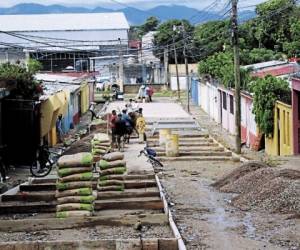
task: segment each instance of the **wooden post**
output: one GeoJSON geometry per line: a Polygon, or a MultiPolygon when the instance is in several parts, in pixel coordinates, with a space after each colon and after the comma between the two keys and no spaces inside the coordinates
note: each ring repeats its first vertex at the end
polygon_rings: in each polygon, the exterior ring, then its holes
{"type": "Polygon", "coordinates": [[[168,82],[168,75],[169,59],[168,48],[167,46],[164,50],[164,74],[165,86],[167,87],[169,83],[168,82]]]}
{"type": "Polygon", "coordinates": [[[178,99],[180,99],[180,85],[179,78],[178,65],[177,54],[175,40],[173,36],[174,51],[174,54],[176,67],[176,71],[177,85],[177,89],[178,99]]]}
{"type": "Polygon", "coordinates": [[[185,28],[183,22],[182,24],[183,35],[184,43],[184,51],[183,51],[185,63],[186,77],[187,96],[187,109],[190,114],[190,84],[189,73],[188,60],[186,50],[187,49],[186,46],[186,33],[185,28]]]}
{"type": "Polygon", "coordinates": [[[236,146],[236,152],[237,154],[241,154],[241,109],[240,80],[241,82],[240,75],[240,65],[239,50],[238,33],[237,8],[238,0],[232,0],[232,39],[234,54],[234,64],[235,86],[235,108],[236,106],[235,114],[236,146]]]}
{"type": "Polygon", "coordinates": [[[124,70],[123,57],[122,48],[121,39],[119,38],[120,45],[119,52],[119,75],[120,91],[123,92],[124,90],[124,70]]]}

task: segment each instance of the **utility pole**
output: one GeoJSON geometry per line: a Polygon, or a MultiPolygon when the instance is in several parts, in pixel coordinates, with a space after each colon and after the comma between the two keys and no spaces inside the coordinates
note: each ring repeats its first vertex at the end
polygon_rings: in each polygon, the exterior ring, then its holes
{"type": "Polygon", "coordinates": [[[187,107],[189,114],[190,112],[190,85],[189,72],[188,61],[186,47],[186,33],[185,28],[183,22],[182,24],[183,35],[184,43],[184,52],[183,50],[185,64],[186,76],[187,93],[187,107]]]}
{"type": "MultiPolygon", "coordinates": [[[[174,55],[176,68],[176,72],[177,84],[177,90],[178,98],[180,101],[180,84],[179,79],[178,64],[177,54],[175,41],[175,37],[173,36],[174,53],[174,55]]],[[[176,32],[177,28],[174,24],[173,29],[174,32],[175,30],[176,32]]]]}
{"type": "Polygon", "coordinates": [[[119,51],[119,77],[120,91],[123,92],[124,90],[124,69],[123,58],[122,47],[121,40],[120,38],[118,39],[120,44],[119,51]]]}
{"type": "Polygon", "coordinates": [[[237,8],[238,0],[232,0],[232,39],[234,54],[234,64],[235,86],[235,105],[236,109],[235,114],[236,146],[236,152],[237,154],[241,154],[241,98],[240,91],[241,93],[240,84],[240,65],[239,48],[238,33],[237,8]]]}
{"type": "Polygon", "coordinates": [[[169,59],[168,48],[167,46],[164,50],[164,74],[165,86],[167,89],[168,83],[168,75],[169,59]]]}

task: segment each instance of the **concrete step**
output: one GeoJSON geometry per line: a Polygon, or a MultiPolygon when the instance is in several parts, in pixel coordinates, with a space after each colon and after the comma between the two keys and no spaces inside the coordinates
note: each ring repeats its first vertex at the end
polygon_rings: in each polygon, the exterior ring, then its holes
{"type": "Polygon", "coordinates": [[[172,157],[168,157],[164,156],[162,157],[158,157],[159,160],[163,162],[170,161],[228,161],[232,160],[232,157],[220,156],[188,156],[172,157]]]}
{"type": "MultiPolygon", "coordinates": [[[[180,151],[180,156],[178,157],[187,156],[232,156],[232,153],[230,152],[212,152],[208,151],[204,152],[194,151],[184,151],[186,152],[180,151]]],[[[165,153],[163,152],[159,152],[158,154],[159,158],[161,156],[165,156],[165,153]]]]}
{"type": "Polygon", "coordinates": [[[124,190],[123,192],[114,191],[98,192],[98,195],[97,199],[100,200],[114,199],[127,198],[149,197],[160,197],[160,194],[158,188],[153,187],[153,188],[133,189],[128,190],[124,190]]]}
{"type": "MultiPolygon", "coordinates": [[[[180,137],[181,138],[209,138],[209,135],[207,134],[185,134],[181,132],[173,131],[171,131],[177,134],[178,132],[180,137]]],[[[157,133],[153,136],[149,137],[150,139],[154,139],[158,140],[159,138],[159,134],[157,133]]]]}
{"type": "Polygon", "coordinates": [[[161,197],[141,197],[139,198],[129,198],[115,199],[99,200],[95,201],[95,210],[99,210],[118,209],[116,210],[123,209],[129,210],[134,209],[144,209],[159,210],[163,210],[164,206],[163,201],[159,198],[161,197]]]}
{"type": "MultiPolygon", "coordinates": [[[[179,147],[218,147],[219,145],[219,144],[212,142],[179,142],[179,147]]],[[[148,145],[149,147],[153,147],[153,148],[161,146],[159,144],[159,142],[149,142],[148,145]]]]}
{"type": "MultiPolygon", "coordinates": [[[[212,140],[214,139],[201,137],[187,138],[181,138],[181,136],[179,139],[179,143],[193,143],[197,142],[195,143],[208,142],[212,142],[210,143],[215,142],[212,140]]],[[[150,143],[156,142],[159,142],[159,140],[157,139],[148,139],[146,140],[150,143]]]]}
{"type": "MultiPolygon", "coordinates": [[[[180,148],[179,146],[179,151],[182,152],[187,152],[191,151],[200,152],[204,152],[208,151],[213,152],[223,152],[225,149],[222,147],[191,147],[193,146],[189,147],[181,146],[180,148]]],[[[157,152],[165,152],[165,148],[161,147],[155,147],[151,148],[153,149],[157,152]]]]}

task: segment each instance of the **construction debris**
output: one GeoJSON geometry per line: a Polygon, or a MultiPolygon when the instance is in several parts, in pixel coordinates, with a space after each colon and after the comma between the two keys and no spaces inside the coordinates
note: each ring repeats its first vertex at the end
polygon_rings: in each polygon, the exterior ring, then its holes
{"type": "Polygon", "coordinates": [[[213,184],[213,186],[223,192],[234,193],[238,194],[232,201],[233,205],[243,210],[248,210],[257,208],[261,208],[273,213],[283,213],[300,214],[300,171],[294,170],[283,170],[275,169],[263,163],[253,162],[243,164],[243,165],[213,184]]]}

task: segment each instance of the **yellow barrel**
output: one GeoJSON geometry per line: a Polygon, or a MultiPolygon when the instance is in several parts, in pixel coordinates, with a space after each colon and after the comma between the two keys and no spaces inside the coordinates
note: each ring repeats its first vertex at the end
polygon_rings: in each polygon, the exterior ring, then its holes
{"type": "Polygon", "coordinates": [[[166,156],[169,157],[178,157],[179,155],[179,135],[177,134],[172,134],[167,136],[166,145],[166,156]]]}
{"type": "Polygon", "coordinates": [[[164,146],[166,144],[167,136],[171,135],[171,130],[169,129],[163,129],[159,130],[159,144],[160,146],[164,146]]]}

